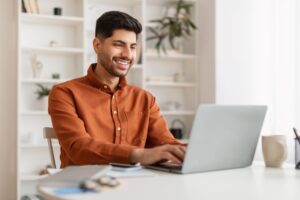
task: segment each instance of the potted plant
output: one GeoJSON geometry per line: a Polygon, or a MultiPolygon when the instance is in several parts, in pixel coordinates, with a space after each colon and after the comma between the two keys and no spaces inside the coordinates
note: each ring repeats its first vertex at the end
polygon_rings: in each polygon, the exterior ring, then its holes
{"type": "Polygon", "coordinates": [[[156,40],[155,48],[157,49],[159,55],[161,48],[166,54],[167,52],[165,41],[168,40],[171,48],[180,51],[180,44],[176,44],[176,41],[181,41],[182,37],[188,38],[193,30],[198,29],[194,23],[191,18],[191,8],[194,4],[191,2],[187,2],[183,0],[179,0],[179,1],[175,3],[171,3],[169,7],[166,9],[166,13],[164,17],[160,19],[154,19],[149,22],[156,24],[156,26],[152,27],[150,25],[149,30],[152,34],[152,36],[148,37],[147,36],[147,40],[156,40]]]}
{"type": "Polygon", "coordinates": [[[43,110],[47,110],[48,106],[48,97],[51,90],[51,89],[41,84],[35,84],[39,87],[38,88],[35,92],[38,96],[37,95],[37,99],[41,101],[41,109],[43,110]]]}

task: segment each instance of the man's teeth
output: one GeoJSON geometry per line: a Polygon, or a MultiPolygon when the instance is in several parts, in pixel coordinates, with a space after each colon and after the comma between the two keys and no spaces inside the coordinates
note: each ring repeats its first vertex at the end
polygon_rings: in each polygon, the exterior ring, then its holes
{"type": "Polygon", "coordinates": [[[122,60],[117,60],[116,62],[119,64],[126,65],[130,63],[130,61],[122,60]]]}

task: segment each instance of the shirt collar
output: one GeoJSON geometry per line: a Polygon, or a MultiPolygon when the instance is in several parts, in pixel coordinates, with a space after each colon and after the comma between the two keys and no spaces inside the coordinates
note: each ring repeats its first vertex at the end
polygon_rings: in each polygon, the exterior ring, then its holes
{"type": "MultiPolygon", "coordinates": [[[[89,66],[91,67],[89,67],[87,72],[87,76],[89,80],[94,87],[101,88],[105,88],[103,87],[107,84],[102,83],[96,75],[94,71],[97,65],[98,64],[94,63],[89,66]]],[[[126,86],[127,86],[127,81],[125,77],[123,76],[119,78],[119,81],[118,88],[122,89],[123,88],[126,86]]]]}

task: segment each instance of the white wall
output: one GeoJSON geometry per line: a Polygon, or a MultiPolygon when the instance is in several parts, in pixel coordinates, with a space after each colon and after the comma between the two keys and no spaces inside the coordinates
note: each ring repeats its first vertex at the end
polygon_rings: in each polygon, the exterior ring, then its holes
{"type": "Polygon", "coordinates": [[[0,92],[1,90],[0,103],[1,107],[0,112],[0,156],[1,160],[0,169],[0,199],[6,200],[10,200],[16,199],[16,149],[16,102],[16,80],[17,72],[16,61],[17,57],[16,50],[16,22],[17,24],[16,15],[16,2],[9,0],[0,0],[0,22],[1,26],[0,35],[0,92]]]}
{"type": "MultiPolygon", "coordinates": [[[[267,104],[269,108],[262,134],[286,134],[288,138],[289,154],[289,161],[292,162],[294,157],[292,135],[291,129],[294,124],[294,94],[293,75],[294,71],[293,38],[293,19],[294,13],[290,11],[293,6],[294,0],[281,1],[277,0],[216,0],[216,104],[267,104]]],[[[256,159],[262,159],[261,144],[259,143],[256,156],[256,159]]]]}
{"type": "Polygon", "coordinates": [[[199,20],[197,25],[198,29],[198,55],[199,76],[198,80],[199,88],[199,103],[215,103],[215,89],[216,85],[215,76],[215,0],[199,0],[197,6],[198,4],[198,16],[199,20]]]}
{"type": "MultiPolygon", "coordinates": [[[[295,94],[296,92],[296,102],[298,102],[298,104],[296,104],[296,111],[295,115],[296,119],[296,125],[300,130],[300,56],[296,56],[295,61],[296,59],[295,67],[296,65],[295,75],[294,77],[296,81],[295,94]]],[[[296,11],[296,19],[295,24],[297,24],[295,32],[296,34],[295,38],[296,40],[296,55],[300,55],[300,11],[300,1],[296,1],[296,7],[295,5],[296,11]]]]}

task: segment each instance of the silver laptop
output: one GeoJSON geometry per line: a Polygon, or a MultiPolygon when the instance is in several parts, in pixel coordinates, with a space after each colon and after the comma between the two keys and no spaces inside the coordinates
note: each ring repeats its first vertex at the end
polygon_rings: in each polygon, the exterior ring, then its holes
{"type": "Polygon", "coordinates": [[[220,170],[245,167],[251,165],[253,160],[257,144],[265,116],[267,108],[266,106],[229,106],[207,105],[200,105],[195,116],[189,142],[184,160],[182,166],[165,164],[146,166],[153,169],[155,169],[182,174],[220,170]]]}

